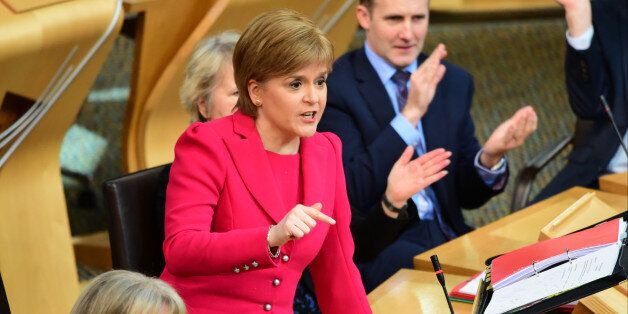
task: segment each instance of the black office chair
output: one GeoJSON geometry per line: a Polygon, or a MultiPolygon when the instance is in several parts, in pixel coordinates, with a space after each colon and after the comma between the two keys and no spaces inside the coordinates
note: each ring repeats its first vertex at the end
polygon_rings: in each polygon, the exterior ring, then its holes
{"type": "Polygon", "coordinates": [[[510,209],[512,213],[517,211],[527,206],[529,197],[533,183],[537,175],[544,167],[564,150],[573,141],[573,136],[569,135],[562,138],[558,141],[549,145],[545,150],[540,153],[531,160],[519,171],[515,180],[515,185],[510,209]]]}
{"type": "Polygon", "coordinates": [[[159,212],[157,201],[157,195],[159,188],[159,175],[167,165],[143,170],[103,182],[103,190],[110,211],[109,220],[109,234],[112,257],[112,264],[114,269],[125,269],[139,272],[149,276],[159,276],[163,269],[165,264],[162,248],[164,236],[163,223],[158,221],[163,218],[163,210],[159,212]]]}
{"type": "Polygon", "coordinates": [[[585,120],[577,119],[575,124],[574,133],[563,137],[559,140],[551,144],[543,151],[531,160],[519,171],[515,180],[515,186],[510,209],[511,213],[515,212],[529,205],[529,197],[532,185],[538,173],[548,164],[553,160],[562,152],[571,145],[577,145],[584,140],[585,136],[593,126],[593,122],[585,120]]]}

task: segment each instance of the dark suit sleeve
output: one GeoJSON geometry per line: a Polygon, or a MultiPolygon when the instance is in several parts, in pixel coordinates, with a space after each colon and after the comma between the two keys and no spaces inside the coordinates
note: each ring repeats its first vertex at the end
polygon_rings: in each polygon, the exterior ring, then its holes
{"type": "MultiPolygon", "coordinates": [[[[474,91],[473,80],[469,77],[465,100],[466,98],[467,107],[461,120],[461,126],[458,130],[458,150],[455,158],[457,172],[451,174],[455,175],[456,185],[456,190],[458,194],[459,202],[460,207],[468,209],[480,207],[488,201],[491,197],[502,192],[505,185],[499,190],[495,190],[491,187],[487,186],[479,175],[478,170],[475,166],[475,158],[481,147],[475,135],[475,127],[470,113],[470,109],[474,91]]],[[[505,175],[507,181],[508,172],[505,175]]]]}
{"type": "Polygon", "coordinates": [[[567,90],[571,108],[578,117],[591,120],[603,117],[604,113],[600,104],[600,95],[604,95],[611,105],[613,103],[609,97],[612,94],[609,73],[610,73],[604,61],[604,57],[596,34],[594,36],[589,49],[580,51],[576,50],[566,43],[567,48],[565,62],[565,70],[567,90]]]}
{"type": "MultiPolygon", "coordinates": [[[[406,145],[402,139],[390,125],[385,126],[381,131],[376,130],[369,132],[367,129],[376,125],[374,118],[366,108],[361,108],[364,104],[351,104],[350,95],[341,94],[339,90],[344,85],[340,82],[335,83],[331,82],[329,90],[327,107],[319,126],[319,131],[329,131],[335,133],[341,140],[343,144],[343,162],[347,179],[347,189],[351,205],[364,213],[378,202],[386,187],[387,177],[394,163],[398,159],[406,145]],[[367,133],[377,133],[374,138],[365,138],[367,133]]],[[[353,102],[361,101],[361,96],[355,93],[353,102]]]]}
{"type": "Polygon", "coordinates": [[[378,202],[366,215],[352,208],[353,216],[351,222],[351,230],[355,246],[354,259],[357,261],[367,261],[373,259],[384,249],[396,240],[403,230],[411,223],[417,220],[417,209],[412,201],[408,201],[408,212],[409,216],[405,219],[395,219],[390,217],[385,214],[380,202],[378,202]]]}

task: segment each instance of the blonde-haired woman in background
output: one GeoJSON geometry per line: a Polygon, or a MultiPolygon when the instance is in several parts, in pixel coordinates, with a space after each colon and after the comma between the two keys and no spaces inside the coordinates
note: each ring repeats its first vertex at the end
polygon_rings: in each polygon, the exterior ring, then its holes
{"type": "Polygon", "coordinates": [[[190,116],[192,122],[199,121],[203,122],[229,115],[234,111],[238,96],[238,91],[234,81],[232,59],[233,51],[240,35],[232,31],[226,31],[216,36],[210,37],[200,42],[190,58],[185,71],[185,78],[180,90],[180,99],[190,116]]]}
{"type": "Polygon", "coordinates": [[[147,277],[139,273],[123,270],[113,270],[96,276],[80,295],[71,311],[71,314],[100,314],[119,313],[142,314],[187,314],[186,307],[180,296],[167,284],[158,279],[147,277]]]}

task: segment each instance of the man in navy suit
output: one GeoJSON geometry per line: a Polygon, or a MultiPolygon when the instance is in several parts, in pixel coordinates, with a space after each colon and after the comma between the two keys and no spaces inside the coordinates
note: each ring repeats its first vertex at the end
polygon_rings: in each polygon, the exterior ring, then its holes
{"type": "MultiPolygon", "coordinates": [[[[497,128],[482,148],[475,137],[474,125],[470,115],[473,86],[472,77],[461,68],[441,61],[447,55],[444,45],[439,45],[429,57],[421,53],[429,22],[428,0],[361,0],[356,12],[358,20],[366,35],[366,42],[363,48],[347,53],[336,62],[328,80],[328,104],[319,127],[320,131],[332,131],[341,138],[343,145],[343,160],[346,174],[348,194],[356,218],[369,213],[363,212],[379,202],[392,211],[406,211],[417,218],[400,231],[395,241],[369,261],[357,261],[367,290],[370,291],[401,268],[412,268],[412,257],[472,229],[464,223],[461,208],[477,208],[504,189],[508,174],[504,153],[521,145],[536,128],[536,114],[531,107],[522,108],[497,128]],[[387,175],[407,145],[413,145],[419,155],[436,148],[442,147],[452,152],[449,175],[408,199],[398,200],[384,194],[387,175]]],[[[375,237],[382,230],[372,230],[375,237]]]]}
{"type": "Polygon", "coordinates": [[[567,46],[565,65],[566,81],[570,105],[579,120],[576,131],[577,140],[569,156],[567,165],[557,175],[537,196],[537,201],[545,198],[577,185],[597,188],[599,176],[612,172],[625,172],[627,168],[627,155],[620,146],[620,141],[600,103],[600,95],[605,95],[624,142],[628,146],[628,0],[555,0],[564,7],[568,29],[566,34],[567,46]]]}

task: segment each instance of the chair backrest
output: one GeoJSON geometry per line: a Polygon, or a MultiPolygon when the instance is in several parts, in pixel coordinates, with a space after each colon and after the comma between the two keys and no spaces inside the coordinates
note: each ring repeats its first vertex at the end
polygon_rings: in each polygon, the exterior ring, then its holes
{"type": "Polygon", "coordinates": [[[162,249],[162,245],[164,237],[163,222],[159,223],[159,219],[163,219],[163,211],[158,204],[158,192],[160,188],[160,173],[169,165],[163,165],[132,173],[103,183],[104,194],[110,211],[109,220],[109,233],[112,255],[112,264],[114,269],[125,269],[139,272],[149,276],[159,276],[165,265],[162,249]]]}

